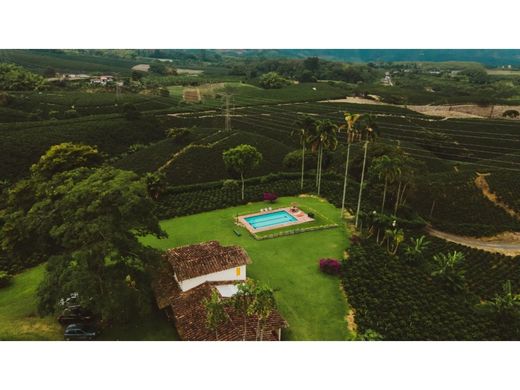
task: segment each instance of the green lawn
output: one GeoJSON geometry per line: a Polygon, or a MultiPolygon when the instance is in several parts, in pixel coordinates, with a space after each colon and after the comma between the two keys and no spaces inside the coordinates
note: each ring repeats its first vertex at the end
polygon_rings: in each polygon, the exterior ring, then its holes
{"type": "Polygon", "coordinates": [[[339,217],[339,211],[332,205],[320,199],[308,197],[304,198],[285,197],[279,199],[274,206],[279,207],[287,206],[294,201],[304,207],[311,208],[340,225],[336,228],[259,241],[250,236],[245,229],[241,228],[242,234],[239,238],[234,233],[234,217],[238,214],[257,211],[266,205],[262,202],[167,220],[161,223],[164,230],[168,232],[169,238],[160,240],[153,237],[145,237],[144,242],[152,246],[163,249],[210,240],[218,240],[224,245],[237,244],[243,246],[254,261],[247,269],[248,276],[257,279],[268,282],[275,292],[279,309],[291,327],[284,333],[284,339],[293,340],[344,340],[349,338],[345,317],[348,311],[347,303],[341,291],[339,278],[323,275],[318,268],[318,260],[325,257],[342,258],[342,254],[348,243],[346,230],[339,217]]]}
{"type": "Polygon", "coordinates": [[[15,276],[11,285],[0,290],[0,340],[54,340],[63,339],[61,327],[55,319],[51,317],[42,318],[37,315],[35,294],[44,272],[44,265],[40,265],[15,276]]]}
{"type": "MultiPolygon", "coordinates": [[[[162,226],[170,234],[170,238],[161,240],[149,237],[142,239],[148,244],[164,249],[176,246],[215,239],[225,245],[238,244],[246,248],[254,263],[248,267],[248,276],[268,282],[275,290],[280,311],[289,323],[290,327],[284,334],[284,340],[346,340],[349,336],[344,318],[349,309],[340,289],[339,279],[320,273],[317,266],[318,259],[325,257],[341,258],[343,251],[348,244],[346,230],[342,227],[265,240],[257,241],[242,228],[242,236],[238,237],[232,232],[235,227],[233,220],[237,213],[254,212],[265,206],[264,202],[246,205],[163,221],[162,226]]],[[[0,290],[0,340],[63,340],[62,329],[54,317],[39,317],[36,312],[36,290],[43,277],[45,265],[40,265],[15,276],[11,285],[0,290]]],[[[178,336],[173,327],[161,313],[154,313],[147,319],[128,326],[105,329],[100,339],[105,340],[177,340],[178,336]]],[[[314,198],[287,198],[278,199],[275,207],[289,206],[294,200],[305,209],[312,209],[342,226],[337,209],[325,201],[314,198]]]]}
{"type": "MultiPolygon", "coordinates": [[[[63,340],[63,329],[53,316],[43,317],[38,316],[36,312],[36,290],[43,277],[45,266],[42,264],[15,276],[11,285],[5,288],[0,289],[0,340],[63,340]]],[[[155,312],[145,321],[138,321],[132,325],[115,327],[103,330],[100,340],[177,340],[178,336],[174,328],[161,313],[155,312]]]]}

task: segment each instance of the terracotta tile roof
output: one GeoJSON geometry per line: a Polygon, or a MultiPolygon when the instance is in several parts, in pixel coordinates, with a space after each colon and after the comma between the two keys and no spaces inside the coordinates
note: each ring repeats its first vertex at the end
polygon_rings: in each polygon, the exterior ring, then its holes
{"type": "Polygon", "coordinates": [[[155,294],[157,305],[160,310],[167,308],[170,304],[170,300],[175,296],[181,292],[180,288],[178,284],[173,276],[173,271],[170,264],[166,262],[161,264],[160,268],[156,271],[152,280],[152,288],[155,294]]]}
{"type": "MultiPolygon", "coordinates": [[[[210,297],[215,285],[222,283],[213,283],[207,282],[185,292],[179,290],[172,296],[170,301],[174,316],[174,320],[178,333],[183,340],[192,341],[216,341],[216,335],[214,331],[208,329],[206,325],[206,310],[203,303],[204,299],[210,297]]],[[[229,316],[229,321],[221,324],[217,330],[219,341],[243,341],[244,321],[243,317],[229,306],[226,310],[229,316]]],[[[287,323],[281,316],[278,311],[274,310],[268,319],[264,328],[263,336],[263,340],[268,341],[277,341],[278,337],[277,333],[278,329],[288,327],[287,323]]],[[[257,318],[253,316],[247,318],[246,323],[246,341],[254,341],[256,338],[257,318]]],[[[229,298],[221,298],[225,300],[229,298]]]]}
{"type": "Polygon", "coordinates": [[[242,248],[238,246],[221,246],[219,242],[215,241],[210,241],[204,243],[180,247],[171,249],[166,252],[166,258],[171,265],[179,281],[181,281],[204,275],[221,271],[252,263],[246,251],[242,248]]]}

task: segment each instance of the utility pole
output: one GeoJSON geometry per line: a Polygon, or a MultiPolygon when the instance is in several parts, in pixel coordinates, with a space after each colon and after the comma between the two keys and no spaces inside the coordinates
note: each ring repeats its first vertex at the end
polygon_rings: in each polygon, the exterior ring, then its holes
{"type": "Polygon", "coordinates": [[[229,94],[225,94],[225,131],[227,132],[231,132],[231,124],[230,105],[230,96],[229,94]]]}
{"type": "Polygon", "coordinates": [[[116,84],[116,101],[119,102],[121,92],[120,87],[120,86],[117,81],[116,84]]]}

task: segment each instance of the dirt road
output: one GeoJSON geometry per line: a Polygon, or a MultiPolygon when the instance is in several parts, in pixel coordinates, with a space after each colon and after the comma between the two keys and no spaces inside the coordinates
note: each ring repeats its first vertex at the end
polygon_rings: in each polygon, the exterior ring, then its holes
{"type": "Polygon", "coordinates": [[[473,248],[482,250],[493,253],[500,253],[509,256],[520,256],[520,233],[508,233],[494,237],[477,238],[457,235],[440,231],[429,227],[427,230],[430,235],[452,242],[473,248]]]}

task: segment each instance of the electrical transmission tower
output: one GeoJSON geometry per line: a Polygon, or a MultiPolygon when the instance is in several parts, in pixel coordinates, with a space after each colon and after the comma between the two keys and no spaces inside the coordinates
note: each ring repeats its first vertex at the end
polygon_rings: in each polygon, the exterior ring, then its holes
{"type": "Polygon", "coordinates": [[[224,95],[225,99],[225,108],[224,112],[225,124],[225,131],[227,132],[231,132],[231,117],[230,100],[231,96],[230,94],[226,94],[224,95]]]}
{"type": "Polygon", "coordinates": [[[117,81],[116,84],[116,100],[118,103],[120,98],[121,92],[120,86],[117,81]]]}

